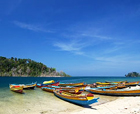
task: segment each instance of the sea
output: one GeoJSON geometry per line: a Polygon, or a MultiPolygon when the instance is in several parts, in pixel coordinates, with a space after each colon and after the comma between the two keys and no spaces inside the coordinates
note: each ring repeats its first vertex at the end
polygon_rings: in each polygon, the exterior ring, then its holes
{"type": "MultiPolygon", "coordinates": [[[[10,91],[9,86],[9,84],[29,84],[33,82],[42,83],[44,82],[42,81],[48,81],[50,80],[59,81],[63,83],[72,83],[83,82],[86,84],[91,84],[96,82],[115,81],[126,81],[131,82],[136,81],[140,81],[140,77],[120,77],[114,76],[106,77],[102,76],[98,77],[92,76],[93,77],[85,76],[79,76],[75,77],[0,77],[0,114],[60,114],[62,113],[63,114],[74,111],[75,110],[79,110],[83,108],[89,108],[87,107],[83,107],[64,101],[58,98],[52,93],[46,92],[39,88],[35,88],[34,90],[25,90],[25,94],[21,94],[10,91]]],[[[94,97],[99,97],[99,99],[98,103],[93,104],[92,107],[93,107],[96,105],[98,105],[115,100],[118,98],[113,96],[94,95],[94,97]]]]}

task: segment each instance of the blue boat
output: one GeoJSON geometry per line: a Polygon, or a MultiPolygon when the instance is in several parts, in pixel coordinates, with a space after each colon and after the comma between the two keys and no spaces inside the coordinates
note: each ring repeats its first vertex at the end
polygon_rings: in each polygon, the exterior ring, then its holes
{"type": "Polygon", "coordinates": [[[98,102],[98,99],[100,98],[94,98],[94,95],[90,93],[86,95],[85,93],[85,95],[79,94],[81,95],[73,94],[59,90],[55,89],[57,90],[54,90],[55,97],[56,95],[57,97],[69,102],[79,105],[83,106],[87,106],[94,103],[98,102]]]}

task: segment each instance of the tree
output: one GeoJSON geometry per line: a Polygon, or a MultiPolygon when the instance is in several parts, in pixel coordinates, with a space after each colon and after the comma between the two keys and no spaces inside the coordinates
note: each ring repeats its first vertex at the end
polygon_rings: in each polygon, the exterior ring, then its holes
{"type": "Polygon", "coordinates": [[[136,72],[131,72],[126,75],[124,76],[129,77],[140,77],[140,74],[136,72]]]}

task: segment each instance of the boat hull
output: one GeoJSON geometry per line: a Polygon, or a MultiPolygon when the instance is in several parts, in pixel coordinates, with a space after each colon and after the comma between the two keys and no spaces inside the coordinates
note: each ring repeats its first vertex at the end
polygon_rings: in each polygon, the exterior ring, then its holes
{"type": "Polygon", "coordinates": [[[54,86],[58,86],[60,82],[53,82],[55,83],[43,84],[36,84],[36,87],[41,88],[42,87],[46,87],[51,85],[54,86]]]}
{"type": "Polygon", "coordinates": [[[23,94],[24,93],[23,88],[22,86],[16,86],[10,85],[10,90],[17,93],[23,94]]]}
{"type": "Polygon", "coordinates": [[[36,83],[31,83],[33,84],[29,84],[23,85],[23,89],[35,89],[36,85],[36,83]]]}
{"type": "Polygon", "coordinates": [[[85,106],[98,102],[98,99],[100,98],[96,98],[89,100],[85,97],[72,97],[59,94],[56,90],[54,92],[55,96],[56,96],[61,99],[67,101],[78,105],[85,106]]]}
{"type": "Polygon", "coordinates": [[[59,86],[83,86],[84,84],[84,82],[80,83],[60,83],[59,86]]]}
{"type": "Polygon", "coordinates": [[[108,95],[115,96],[139,96],[140,94],[140,90],[103,90],[105,89],[101,90],[95,90],[89,89],[88,91],[94,94],[108,95]]]}

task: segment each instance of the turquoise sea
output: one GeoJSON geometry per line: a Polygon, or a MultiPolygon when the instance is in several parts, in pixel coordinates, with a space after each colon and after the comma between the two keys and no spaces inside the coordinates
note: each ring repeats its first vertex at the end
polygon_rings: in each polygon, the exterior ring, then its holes
{"type": "MultiPolygon", "coordinates": [[[[9,84],[14,84],[12,83],[19,84],[28,84],[33,82],[42,83],[43,81],[47,81],[52,80],[58,81],[66,83],[71,83],[84,82],[88,84],[91,84],[96,82],[113,81],[124,81],[126,80],[130,82],[136,81],[140,81],[140,78],[120,77],[87,77],[89,76],[82,77],[78,76],[80,77],[0,77],[0,114],[57,114],[66,112],[70,112],[75,110],[83,108],[83,107],[76,105],[70,103],[62,100],[54,96],[53,93],[50,93],[43,91],[39,88],[35,88],[35,90],[25,90],[25,94],[20,94],[10,91],[9,86],[9,84]]],[[[99,102],[92,105],[98,105],[102,103],[108,102],[109,101],[114,100],[118,97],[95,95],[95,97],[100,97],[99,102]]]]}

